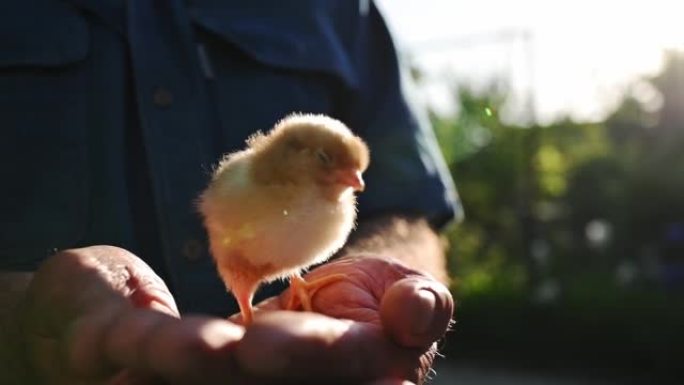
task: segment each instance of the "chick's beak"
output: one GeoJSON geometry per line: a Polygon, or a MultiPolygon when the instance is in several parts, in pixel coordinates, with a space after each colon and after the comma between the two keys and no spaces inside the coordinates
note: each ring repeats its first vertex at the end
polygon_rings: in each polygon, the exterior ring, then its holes
{"type": "Polygon", "coordinates": [[[365,184],[360,170],[345,170],[337,173],[337,182],[346,186],[352,187],[356,191],[363,191],[365,188],[365,184]]]}

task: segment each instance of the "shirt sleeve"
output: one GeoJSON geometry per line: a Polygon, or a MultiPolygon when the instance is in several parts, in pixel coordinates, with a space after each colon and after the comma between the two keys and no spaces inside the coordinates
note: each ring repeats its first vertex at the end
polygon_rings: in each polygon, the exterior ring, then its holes
{"type": "Polygon", "coordinates": [[[368,143],[371,153],[371,164],[366,173],[367,189],[359,197],[360,219],[391,212],[425,216],[436,226],[441,226],[454,219],[461,220],[463,212],[454,184],[438,146],[426,112],[419,103],[409,75],[398,59],[390,34],[377,8],[371,5],[357,40],[356,70],[360,80],[359,93],[350,107],[348,121],[368,143]]]}

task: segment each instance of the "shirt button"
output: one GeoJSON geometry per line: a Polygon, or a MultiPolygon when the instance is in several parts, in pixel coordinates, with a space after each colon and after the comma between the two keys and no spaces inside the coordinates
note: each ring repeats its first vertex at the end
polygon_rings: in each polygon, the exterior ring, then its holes
{"type": "Polygon", "coordinates": [[[173,102],[173,95],[171,91],[163,87],[159,87],[154,90],[153,97],[153,103],[158,107],[169,107],[173,102]]]}
{"type": "Polygon", "coordinates": [[[189,261],[193,262],[198,260],[202,257],[204,248],[201,242],[195,239],[191,239],[184,242],[183,246],[181,251],[183,256],[189,261]]]}

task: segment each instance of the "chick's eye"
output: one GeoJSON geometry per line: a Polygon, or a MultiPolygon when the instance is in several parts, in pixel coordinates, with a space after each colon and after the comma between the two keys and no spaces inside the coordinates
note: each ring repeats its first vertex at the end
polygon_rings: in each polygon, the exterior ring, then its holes
{"type": "Polygon", "coordinates": [[[325,151],[321,150],[317,150],[316,152],[316,156],[321,163],[325,165],[329,165],[331,162],[332,161],[331,158],[325,151]]]}

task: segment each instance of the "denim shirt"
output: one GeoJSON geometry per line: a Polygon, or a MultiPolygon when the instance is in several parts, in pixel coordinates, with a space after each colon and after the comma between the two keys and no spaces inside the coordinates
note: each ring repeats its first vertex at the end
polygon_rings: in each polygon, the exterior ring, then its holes
{"type": "MultiPolygon", "coordinates": [[[[0,196],[0,269],[30,271],[55,250],[95,244],[114,244],[129,249],[148,262],[170,285],[182,310],[224,314],[236,308],[216,273],[194,201],[207,182],[213,165],[222,154],[242,148],[247,137],[257,130],[265,131],[285,115],[294,111],[328,114],[343,121],[370,144],[372,162],[366,174],[367,189],[360,197],[360,220],[387,212],[424,215],[438,225],[461,214],[457,196],[424,114],[414,108],[388,32],[375,6],[367,1],[333,0],[238,0],[35,0],[0,4],[0,196]]],[[[260,296],[274,294],[268,288],[260,296]]]]}

